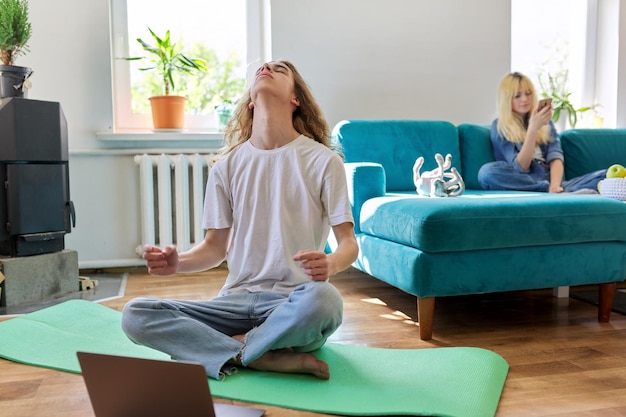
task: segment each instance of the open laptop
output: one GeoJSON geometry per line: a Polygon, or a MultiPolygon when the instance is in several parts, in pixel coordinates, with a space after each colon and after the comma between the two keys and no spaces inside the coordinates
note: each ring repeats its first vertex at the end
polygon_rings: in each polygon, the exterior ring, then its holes
{"type": "Polygon", "coordinates": [[[77,355],[90,399],[96,417],[245,417],[259,417],[265,415],[265,410],[250,407],[225,404],[214,404],[210,391],[208,379],[203,366],[197,363],[148,359],[83,352],[78,352],[77,355]]]}

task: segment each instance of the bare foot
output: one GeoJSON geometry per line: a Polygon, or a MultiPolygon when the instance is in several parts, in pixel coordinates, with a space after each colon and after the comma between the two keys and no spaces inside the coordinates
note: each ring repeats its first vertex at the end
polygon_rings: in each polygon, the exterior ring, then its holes
{"type": "MultiPolygon", "coordinates": [[[[326,363],[318,359],[313,355],[309,353],[296,353],[290,348],[269,351],[259,358],[247,365],[251,369],[289,373],[300,373],[311,374],[321,379],[328,380],[330,377],[329,367],[326,363]]],[[[241,353],[227,362],[241,366],[241,353]]],[[[235,335],[231,337],[241,343],[245,343],[246,334],[241,335],[235,335]]]]}
{"type": "Polygon", "coordinates": [[[267,352],[262,356],[248,365],[249,368],[260,370],[290,373],[302,373],[311,374],[321,379],[328,380],[330,377],[329,367],[326,363],[316,358],[313,354],[307,353],[297,353],[290,349],[281,349],[267,352]]]}

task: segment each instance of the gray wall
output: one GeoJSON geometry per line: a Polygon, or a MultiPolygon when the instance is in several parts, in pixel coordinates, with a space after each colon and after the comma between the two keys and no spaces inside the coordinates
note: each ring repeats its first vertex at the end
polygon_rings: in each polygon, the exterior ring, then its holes
{"type": "MultiPolygon", "coordinates": [[[[510,59],[510,2],[501,0],[440,0],[436,1],[414,0],[271,0],[273,57],[289,59],[294,62],[310,85],[331,124],[347,118],[407,118],[448,120],[456,124],[465,122],[489,123],[494,116],[495,91],[502,75],[508,71],[510,59]]],[[[35,71],[29,98],[61,102],[69,125],[71,194],[77,209],[77,226],[66,238],[66,247],[77,250],[81,268],[142,264],[134,249],[140,242],[137,171],[131,155],[161,149],[184,150],[185,146],[201,147],[203,143],[102,141],[97,138],[96,133],[110,130],[113,124],[108,0],[29,0],[33,33],[29,54],[19,59],[16,65],[31,66],[35,71]]]]}

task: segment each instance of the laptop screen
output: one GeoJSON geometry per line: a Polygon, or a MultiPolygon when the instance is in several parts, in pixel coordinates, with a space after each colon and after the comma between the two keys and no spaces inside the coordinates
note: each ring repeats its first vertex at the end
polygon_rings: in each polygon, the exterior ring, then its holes
{"type": "Polygon", "coordinates": [[[203,366],[197,363],[138,358],[94,353],[78,352],[78,357],[87,389],[96,417],[171,417],[175,416],[196,417],[227,417],[231,416],[258,417],[264,415],[264,410],[255,408],[220,404],[216,412],[211,395],[207,376],[203,366]]]}

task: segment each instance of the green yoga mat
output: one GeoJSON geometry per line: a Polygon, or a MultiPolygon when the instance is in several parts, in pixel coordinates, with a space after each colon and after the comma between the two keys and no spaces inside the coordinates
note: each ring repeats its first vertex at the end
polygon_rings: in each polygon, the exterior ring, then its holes
{"type": "MultiPolygon", "coordinates": [[[[209,380],[213,395],[217,397],[315,412],[343,415],[399,415],[485,417],[494,416],[508,370],[508,365],[502,357],[488,350],[461,347],[419,349],[384,349],[329,343],[314,354],[329,364],[332,376],[327,382],[308,375],[284,374],[243,369],[223,381],[209,380]]],[[[133,343],[125,336],[120,327],[121,313],[96,303],[83,300],[71,300],[48,308],[0,323],[0,357],[16,362],[71,372],[81,373],[75,352],[83,351],[157,359],[169,359],[165,354],[133,343]]]]}

